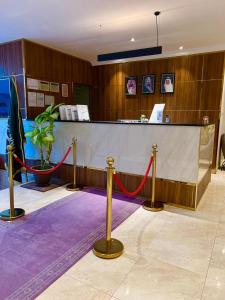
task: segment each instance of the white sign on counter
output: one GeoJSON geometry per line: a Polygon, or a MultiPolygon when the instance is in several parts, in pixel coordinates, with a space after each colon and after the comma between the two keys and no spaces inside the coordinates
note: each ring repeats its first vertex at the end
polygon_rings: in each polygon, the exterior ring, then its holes
{"type": "Polygon", "coordinates": [[[86,105],[77,105],[77,112],[78,120],[81,121],[90,121],[89,113],[88,108],[88,106],[86,105]]]}
{"type": "Polygon", "coordinates": [[[149,123],[162,123],[163,121],[163,109],[164,111],[165,104],[155,104],[151,115],[149,121],[149,123]]]}

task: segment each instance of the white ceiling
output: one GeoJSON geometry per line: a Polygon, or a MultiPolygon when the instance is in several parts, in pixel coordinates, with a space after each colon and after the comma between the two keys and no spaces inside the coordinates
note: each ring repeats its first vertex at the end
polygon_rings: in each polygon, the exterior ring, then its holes
{"type": "Polygon", "coordinates": [[[159,18],[159,40],[163,48],[163,56],[169,56],[178,54],[200,52],[225,49],[225,0],[126,0],[18,0],[0,0],[0,43],[20,38],[27,38],[65,52],[88,60],[96,65],[96,55],[105,53],[156,46],[156,35],[154,11],[160,10],[161,14],[159,18]],[[185,46],[183,51],[177,50],[181,45],[185,46]],[[136,39],[135,43],[130,42],[131,37],[136,39]]]}

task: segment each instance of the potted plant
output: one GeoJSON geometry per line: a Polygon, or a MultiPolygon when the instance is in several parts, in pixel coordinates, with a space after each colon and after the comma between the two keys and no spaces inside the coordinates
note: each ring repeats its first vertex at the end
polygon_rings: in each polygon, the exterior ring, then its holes
{"type": "MultiPolygon", "coordinates": [[[[37,116],[34,120],[34,125],[32,126],[32,130],[26,133],[25,136],[30,139],[33,144],[38,147],[40,154],[40,165],[34,166],[32,168],[39,171],[45,171],[49,170],[53,168],[53,166],[50,161],[51,154],[52,150],[52,146],[55,141],[54,130],[54,121],[58,119],[60,113],[56,111],[58,107],[63,104],[57,105],[51,105],[47,107],[45,111],[37,116]]],[[[35,173],[34,176],[35,181],[38,186],[44,186],[48,185],[52,174],[48,174],[40,175],[35,173]]]]}

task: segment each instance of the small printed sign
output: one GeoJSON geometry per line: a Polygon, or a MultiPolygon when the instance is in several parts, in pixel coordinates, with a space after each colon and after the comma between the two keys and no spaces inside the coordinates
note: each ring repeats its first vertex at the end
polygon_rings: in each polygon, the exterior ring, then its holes
{"type": "Polygon", "coordinates": [[[60,89],[60,87],[59,83],[55,82],[50,82],[50,92],[59,93],[60,89]]]}
{"type": "Polygon", "coordinates": [[[62,97],[68,97],[68,84],[62,84],[62,97]]]}

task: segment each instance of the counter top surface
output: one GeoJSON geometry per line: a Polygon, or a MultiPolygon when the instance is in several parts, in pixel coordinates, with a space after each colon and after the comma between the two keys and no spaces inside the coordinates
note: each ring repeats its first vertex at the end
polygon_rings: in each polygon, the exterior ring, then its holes
{"type": "Polygon", "coordinates": [[[135,125],[140,125],[145,126],[154,125],[159,126],[157,125],[172,126],[189,126],[202,127],[210,125],[213,125],[210,123],[205,125],[200,123],[191,124],[183,123],[153,123],[131,122],[127,122],[109,121],[73,121],[59,120],[55,122],[75,123],[81,123],[106,124],[112,124],[135,125]]]}

